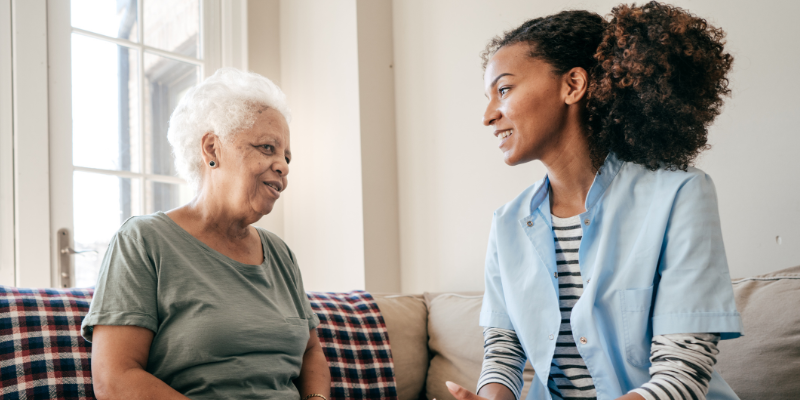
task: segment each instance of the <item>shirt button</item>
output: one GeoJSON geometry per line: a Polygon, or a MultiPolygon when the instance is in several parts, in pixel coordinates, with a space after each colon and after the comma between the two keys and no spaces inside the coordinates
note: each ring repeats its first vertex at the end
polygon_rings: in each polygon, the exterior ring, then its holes
{"type": "Polygon", "coordinates": [[[589,224],[590,226],[590,221],[588,218],[584,220],[584,224],[588,226],[589,224]]]}
{"type": "Polygon", "coordinates": [[[588,341],[587,340],[585,337],[581,337],[580,340],[581,344],[587,344],[588,341]]]}
{"type": "Polygon", "coordinates": [[[547,337],[551,340],[555,339],[554,338],[554,335],[552,334],[551,334],[547,337]]]}
{"type": "Polygon", "coordinates": [[[527,221],[527,226],[530,227],[533,225],[532,221],[527,221]]]}
{"type": "Polygon", "coordinates": [[[586,282],[588,284],[590,282],[591,278],[588,278],[586,282]]]}

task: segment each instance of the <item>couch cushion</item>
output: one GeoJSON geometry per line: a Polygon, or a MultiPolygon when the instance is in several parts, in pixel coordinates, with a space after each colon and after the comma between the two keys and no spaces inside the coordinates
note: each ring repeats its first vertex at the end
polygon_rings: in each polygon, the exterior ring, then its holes
{"type": "Polygon", "coordinates": [[[80,325],[89,308],[93,291],[89,289],[22,289],[0,286],[0,399],[94,399],[90,367],[90,344],[81,337],[80,325]]]}
{"type": "MultiPolygon", "coordinates": [[[[428,399],[454,399],[445,386],[445,381],[452,381],[474,392],[480,375],[483,356],[483,329],[478,324],[483,295],[472,293],[461,293],[425,294],[428,311],[428,330],[429,338],[428,345],[432,354],[428,372],[426,390],[428,399]]],[[[525,367],[522,399],[526,395],[534,375],[532,368],[528,362],[525,367]]]]}
{"type": "Polygon", "coordinates": [[[398,398],[400,400],[417,400],[424,386],[429,360],[427,346],[428,335],[427,330],[427,308],[421,295],[389,295],[373,294],[386,324],[392,351],[398,398]]]}
{"type": "Polygon", "coordinates": [[[721,341],[719,345],[720,352],[716,368],[742,400],[771,399],[800,399],[800,266],[768,274],[737,280],[733,284],[737,307],[742,316],[746,335],[734,340],[721,341]]]}

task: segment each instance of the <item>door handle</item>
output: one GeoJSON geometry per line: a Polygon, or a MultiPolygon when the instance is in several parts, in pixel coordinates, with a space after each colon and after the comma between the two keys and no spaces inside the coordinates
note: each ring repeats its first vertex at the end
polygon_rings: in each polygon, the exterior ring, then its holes
{"type": "Polygon", "coordinates": [[[77,254],[94,253],[96,254],[98,252],[95,250],[85,250],[77,251],[72,248],[68,246],[60,249],[61,254],[66,254],[73,255],[77,254]]]}
{"type": "Polygon", "coordinates": [[[62,228],[57,231],[59,255],[58,271],[60,282],[60,287],[65,288],[72,287],[74,283],[72,279],[73,271],[72,255],[77,254],[97,253],[97,250],[83,250],[77,251],[71,247],[71,240],[69,230],[66,228],[62,228]]]}

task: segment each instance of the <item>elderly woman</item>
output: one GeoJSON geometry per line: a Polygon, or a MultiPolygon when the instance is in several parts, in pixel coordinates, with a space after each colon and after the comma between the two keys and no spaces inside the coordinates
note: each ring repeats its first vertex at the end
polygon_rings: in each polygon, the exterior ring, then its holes
{"type": "Polygon", "coordinates": [[[315,329],[319,322],[309,305],[294,254],[278,236],[251,225],[272,210],[285,187],[291,158],[288,123],[290,117],[283,92],[269,80],[261,76],[232,69],[222,69],[186,93],[171,118],[168,136],[180,174],[195,187],[197,195],[190,203],[170,211],[132,218],[125,222],[109,244],[89,313],[82,323],[82,335],[92,343],[92,366],[95,395],[100,399],[242,399],[246,398],[307,399],[316,397],[324,399],[329,395],[330,375],[315,329]]]}

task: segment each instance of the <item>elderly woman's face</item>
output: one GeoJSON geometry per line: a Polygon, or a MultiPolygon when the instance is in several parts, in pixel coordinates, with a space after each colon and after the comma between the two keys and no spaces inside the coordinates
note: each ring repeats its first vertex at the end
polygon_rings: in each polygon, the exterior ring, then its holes
{"type": "Polygon", "coordinates": [[[223,146],[220,155],[219,166],[215,172],[221,173],[221,182],[225,182],[222,195],[226,196],[245,212],[266,215],[271,211],[280,194],[287,186],[288,165],[291,159],[288,124],[281,113],[271,108],[259,108],[253,125],[250,129],[234,134],[232,139],[223,146]]]}

